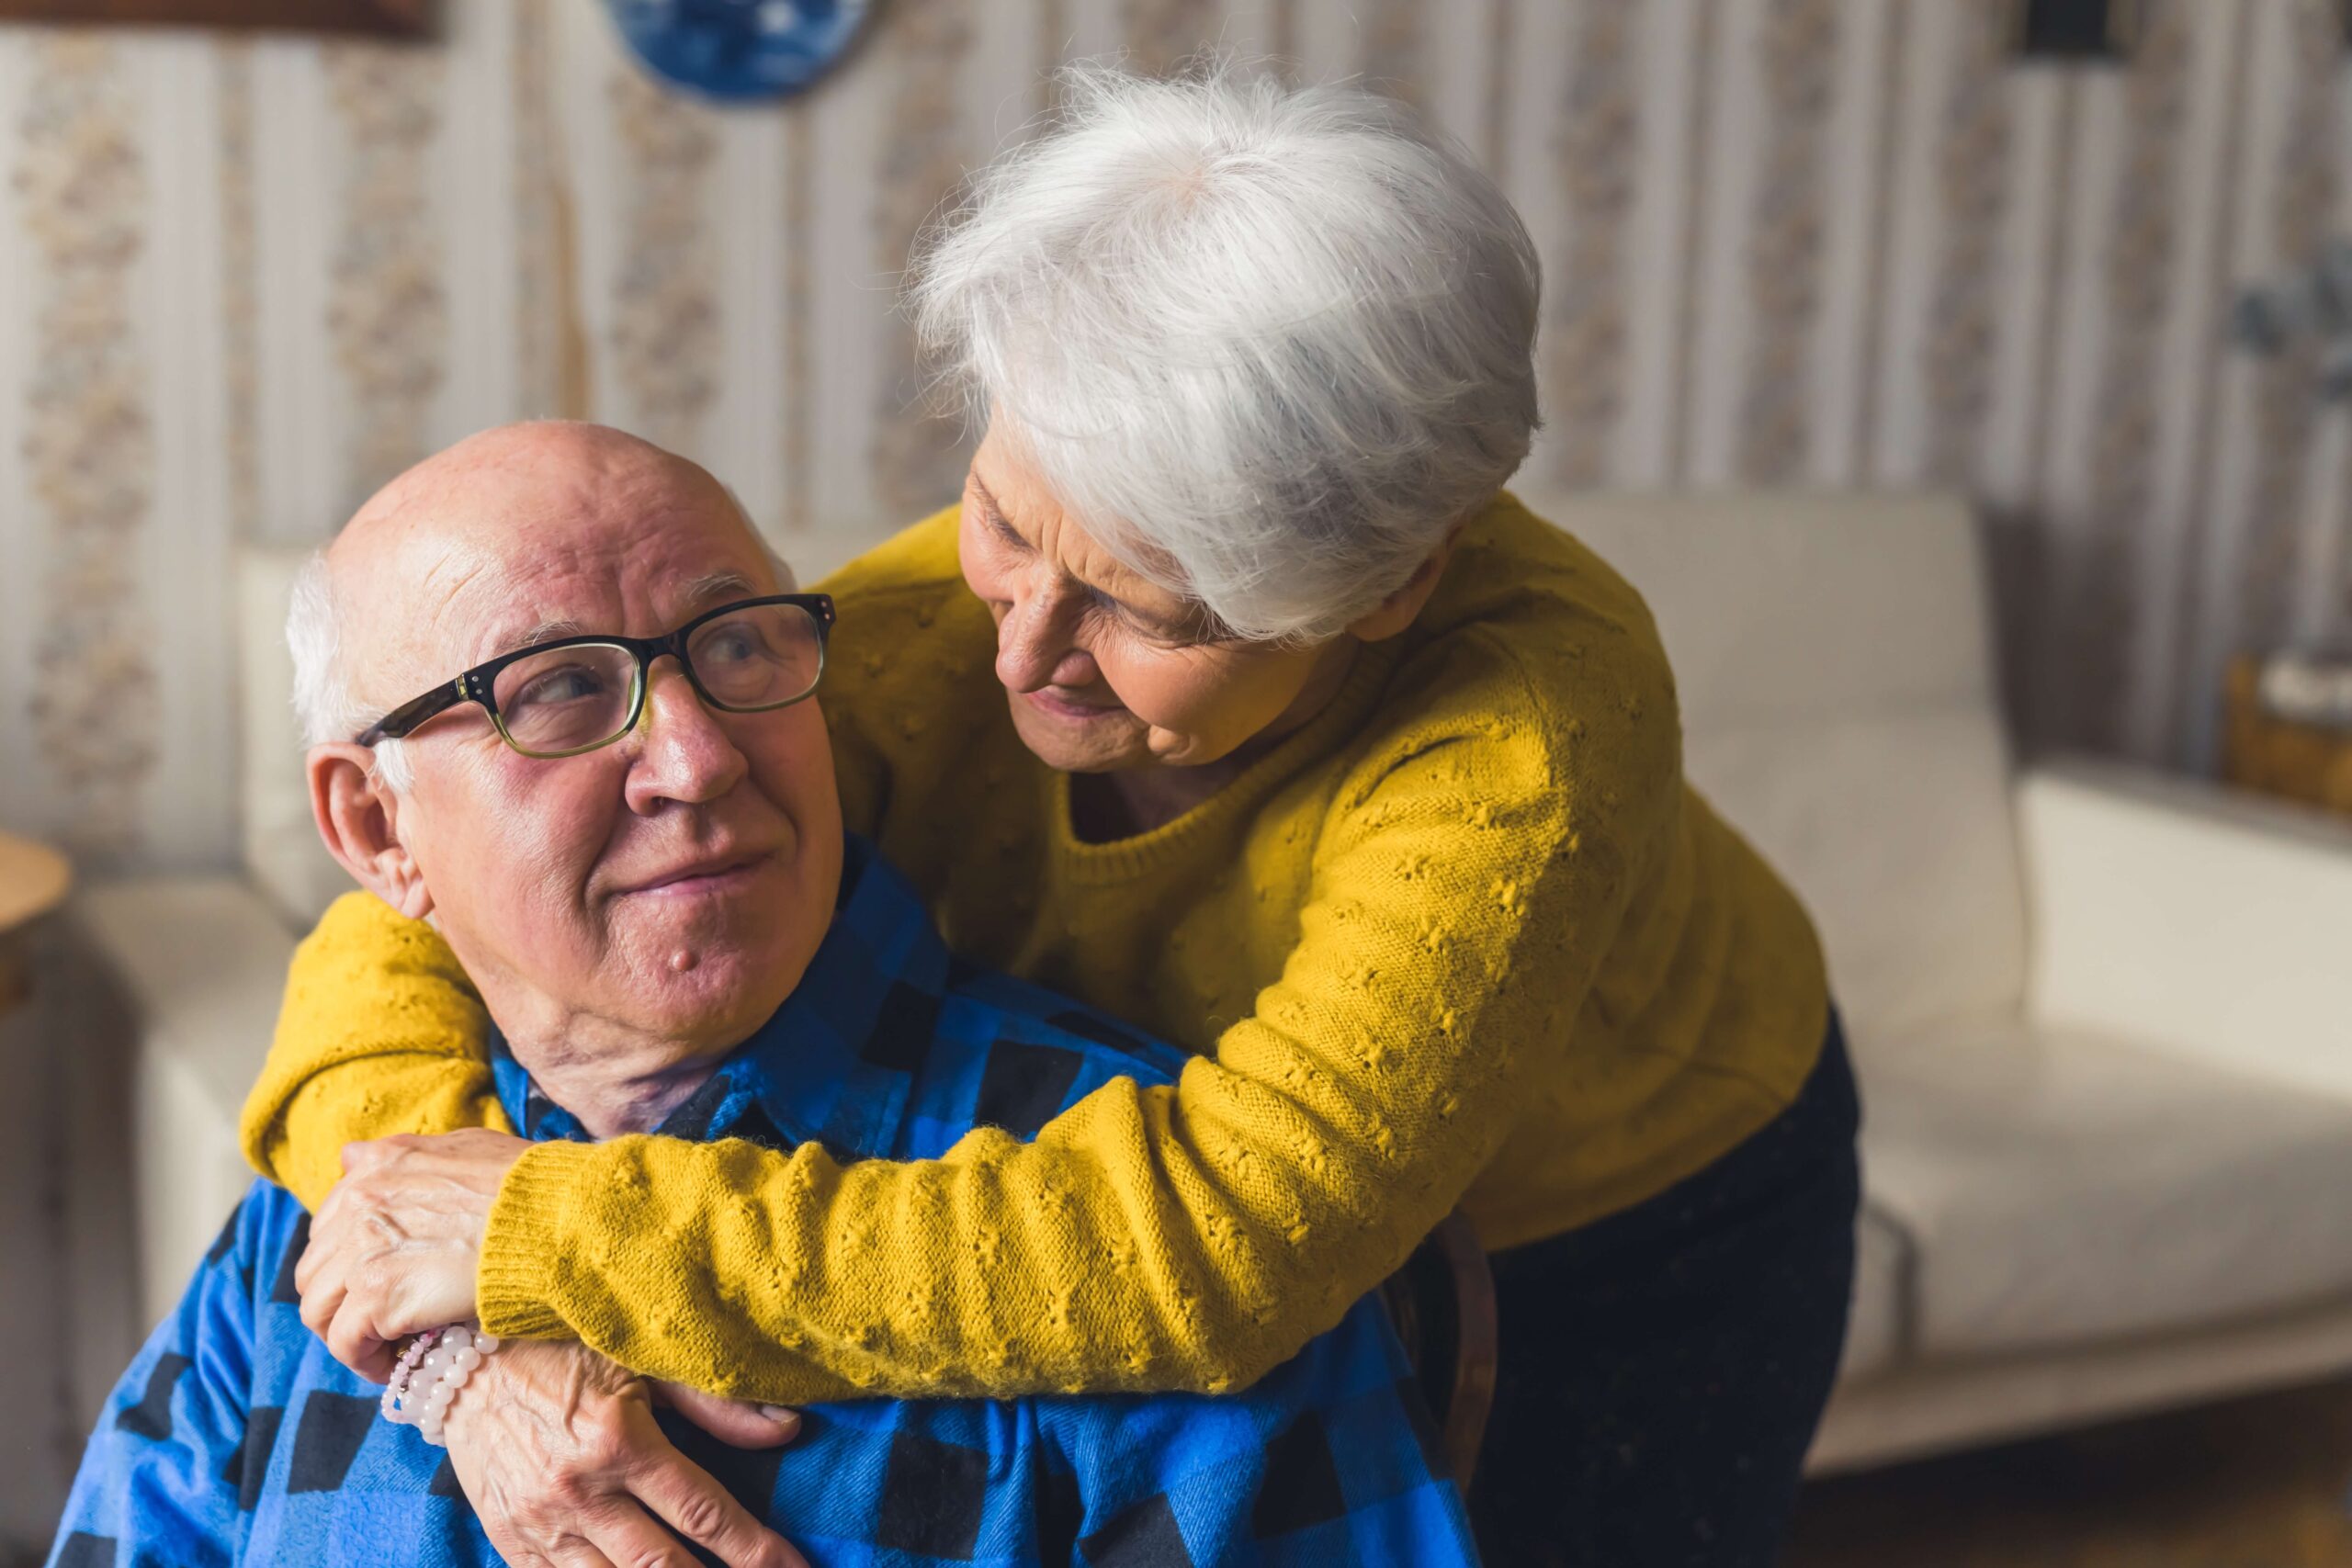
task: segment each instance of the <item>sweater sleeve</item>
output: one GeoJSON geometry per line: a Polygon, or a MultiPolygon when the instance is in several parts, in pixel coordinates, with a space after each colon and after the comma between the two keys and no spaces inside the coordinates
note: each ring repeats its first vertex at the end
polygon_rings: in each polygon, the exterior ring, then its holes
{"type": "Polygon", "coordinates": [[[430,925],[404,918],[372,895],[354,892],[337,900],[297,950],[272,1046],[241,1115],[240,1134],[245,1155],[255,1168],[314,1210],[342,1175],[340,1153],[344,1144],[404,1133],[435,1134],[479,1126],[512,1131],[496,1094],[487,1054],[487,1015],[455,955],[430,925]]]}
{"type": "Polygon", "coordinates": [[[568,1331],[634,1369],[742,1397],[795,1404],[852,1389],[893,1396],[1010,1396],[1061,1391],[1229,1390],[1248,1385],[1332,1325],[1453,1207],[1511,1125],[1517,1065],[1563,1040],[1679,792],[1669,691],[1645,731],[1635,701],[1592,717],[1577,756],[1610,759],[1605,777],[1566,770],[1527,686],[1514,718],[1476,701],[1419,726],[1358,771],[1332,807],[1313,862],[1299,943],[1255,1008],[1170,1088],[1114,1080],[1047,1123],[1030,1144],[983,1128],[935,1161],[837,1164],[819,1146],[771,1156],[740,1144],[696,1145],[635,1136],[599,1145],[539,1145],[519,1160],[492,1209],[481,1281],[483,1320],[495,1331],[545,1336],[568,1331]]]}

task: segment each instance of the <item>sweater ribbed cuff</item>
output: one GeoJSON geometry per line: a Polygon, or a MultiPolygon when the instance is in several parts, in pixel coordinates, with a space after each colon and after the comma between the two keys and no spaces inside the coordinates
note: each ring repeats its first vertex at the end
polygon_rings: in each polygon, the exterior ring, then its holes
{"type": "Polygon", "coordinates": [[[596,1152],[594,1146],[560,1141],[538,1144],[524,1153],[503,1179],[486,1224],[477,1281],[478,1313],[483,1328],[496,1336],[541,1339],[572,1338],[575,1332],[555,1304],[556,1264],[561,1255],[573,1194],[590,1176],[596,1152]]]}

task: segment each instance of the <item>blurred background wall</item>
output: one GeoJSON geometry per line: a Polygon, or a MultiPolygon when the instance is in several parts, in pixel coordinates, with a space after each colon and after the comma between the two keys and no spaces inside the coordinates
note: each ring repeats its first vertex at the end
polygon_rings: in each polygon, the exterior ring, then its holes
{"type": "Polygon", "coordinates": [[[427,48],[122,31],[0,30],[0,818],[105,863],[211,865],[231,855],[234,759],[225,721],[232,540],[322,538],[380,479],[477,426],[525,414],[579,414],[635,428],[711,464],[803,569],[822,569],[955,494],[959,430],[925,416],[892,284],[913,234],[961,172],[1023,132],[1052,60],[1122,49],[1159,64],[1206,42],[1295,58],[1305,75],[1388,81],[1469,145],[1518,200],[1548,261],[1544,474],[1591,485],[1940,485],[1970,491],[2001,525],[2005,650],[2025,735],[2199,767],[2211,755],[2218,662],[2243,637],[2352,630],[2343,422],[2316,415],[2307,362],[2233,359],[2220,333],[2230,286],[2302,255],[2351,204],[2341,39],[2306,0],[2158,0],[2129,65],[2054,69],[2005,59],[1998,0],[889,0],[869,45],[811,95],[776,109],[716,110],[657,91],[625,60],[600,7],[579,0],[449,0],[447,41],[427,48]]]}

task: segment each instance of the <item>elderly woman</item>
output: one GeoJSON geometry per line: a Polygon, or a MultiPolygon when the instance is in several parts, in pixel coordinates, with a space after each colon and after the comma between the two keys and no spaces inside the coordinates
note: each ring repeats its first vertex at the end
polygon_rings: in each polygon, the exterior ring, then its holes
{"type": "MultiPolygon", "coordinates": [[[[1840,1347],[1851,1265],[1857,1107],[1814,932],[1792,893],[1683,781],[1673,680],[1644,604],[1604,563],[1502,492],[1536,425],[1537,259],[1508,200],[1458,152],[1380,96],[1235,78],[1157,82],[1091,69],[1070,77],[1059,124],[990,168],[919,261],[919,322],[987,420],[961,501],[841,571],[830,708],[846,818],[921,887],[952,947],[1125,1017],[1197,1053],[1174,1087],[1106,1086],[1038,1129],[943,1162],[839,1161],[819,1142],[773,1156],[642,1136],[593,1145],[489,1139],[403,1141],[353,1178],[321,1226],[305,1309],[349,1359],[379,1366],[392,1337],[476,1313],[494,1333],[580,1339],[650,1374],[748,1399],[1243,1388],[1334,1322],[1457,1206],[1497,1256],[1502,1383],[1473,1502],[1483,1549],[1498,1564],[1767,1563],[1774,1556],[1840,1347]]],[[[345,1140],[503,1125],[477,1003],[432,933],[339,907],[305,946],[245,1132],[254,1161],[315,1204],[335,1182],[345,1140]]],[[[906,1066],[919,1073],[928,1020],[908,1017],[906,1066]]]]}

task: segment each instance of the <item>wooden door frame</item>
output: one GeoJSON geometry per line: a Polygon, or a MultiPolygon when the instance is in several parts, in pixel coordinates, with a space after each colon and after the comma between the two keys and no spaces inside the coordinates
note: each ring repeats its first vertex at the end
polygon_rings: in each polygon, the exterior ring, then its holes
{"type": "Polygon", "coordinates": [[[391,37],[425,37],[433,31],[435,0],[0,0],[0,21],[130,25],[360,33],[391,37]]]}

